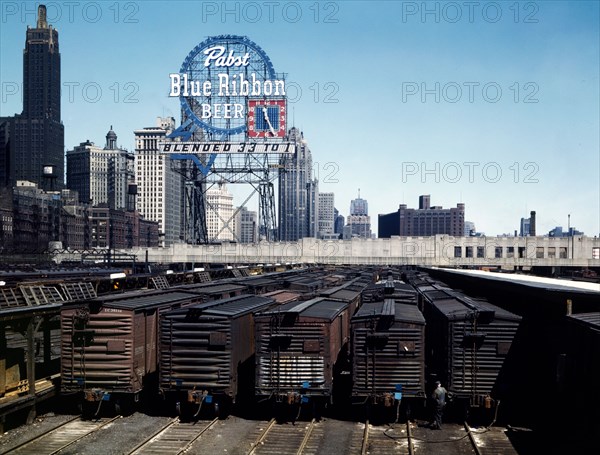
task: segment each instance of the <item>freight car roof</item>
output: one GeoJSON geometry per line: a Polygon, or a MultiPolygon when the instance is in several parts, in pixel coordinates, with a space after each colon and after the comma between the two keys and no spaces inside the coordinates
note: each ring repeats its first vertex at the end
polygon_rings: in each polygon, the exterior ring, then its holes
{"type": "Polygon", "coordinates": [[[412,285],[403,282],[399,280],[390,281],[386,280],[382,280],[375,283],[368,285],[368,289],[384,289],[388,287],[391,287],[398,291],[409,292],[416,292],[412,285]]]}
{"type": "Polygon", "coordinates": [[[409,304],[397,303],[392,299],[387,299],[383,301],[363,304],[352,319],[352,321],[359,320],[372,319],[370,318],[378,319],[383,316],[394,316],[394,320],[401,322],[405,322],[425,325],[425,320],[423,315],[419,309],[414,305],[409,304]]]}
{"type": "Polygon", "coordinates": [[[351,280],[344,283],[340,285],[329,287],[320,291],[320,295],[323,296],[329,296],[341,290],[346,290],[350,288],[354,283],[355,280],[351,280]]]}
{"type": "Polygon", "coordinates": [[[243,295],[217,301],[217,305],[210,306],[206,311],[215,314],[219,314],[233,316],[259,311],[266,307],[277,303],[273,299],[268,297],[251,295],[247,296],[243,295]]]}
{"type": "Polygon", "coordinates": [[[263,294],[263,296],[272,298],[276,301],[281,304],[296,301],[298,300],[301,294],[295,292],[284,290],[278,290],[263,294]]]}
{"type": "Polygon", "coordinates": [[[328,295],[329,298],[342,300],[346,301],[350,301],[354,299],[358,296],[360,295],[361,291],[355,291],[344,289],[340,289],[335,292],[328,295]]]}
{"type": "Polygon", "coordinates": [[[239,280],[239,283],[250,286],[262,286],[276,284],[281,282],[282,280],[275,277],[271,278],[261,277],[255,277],[257,278],[251,277],[253,278],[247,278],[239,280]]]}
{"type": "Polygon", "coordinates": [[[106,306],[117,308],[133,310],[158,307],[164,305],[186,300],[190,300],[198,297],[191,293],[187,292],[179,292],[164,291],[160,292],[136,292],[121,294],[122,298],[118,300],[114,298],[97,298],[89,300],[90,303],[95,302],[100,303],[106,306]]]}
{"type": "Polygon", "coordinates": [[[496,319],[520,321],[521,317],[483,300],[475,300],[456,293],[452,298],[435,300],[431,303],[450,320],[462,320],[473,314],[473,312],[483,313],[487,313],[491,315],[496,319]]]}
{"type": "Polygon", "coordinates": [[[597,330],[600,330],[600,312],[593,312],[589,313],[581,313],[569,315],[568,317],[581,322],[586,325],[591,326],[597,330]]]}
{"type": "Polygon", "coordinates": [[[377,286],[383,286],[385,287],[387,283],[392,283],[394,288],[397,289],[403,290],[410,291],[414,292],[414,288],[411,285],[404,282],[400,280],[381,280],[374,284],[377,286]]]}
{"type": "Polygon", "coordinates": [[[104,303],[122,301],[143,296],[148,296],[165,295],[176,292],[182,292],[177,290],[174,286],[173,288],[161,289],[144,289],[132,290],[120,293],[114,293],[102,295],[91,298],[81,298],[71,302],[74,304],[88,303],[92,301],[104,303]]]}
{"type": "Polygon", "coordinates": [[[230,316],[238,316],[252,312],[256,312],[276,303],[272,298],[262,296],[248,295],[243,295],[214,301],[201,303],[178,309],[173,310],[167,313],[167,317],[171,315],[194,313],[216,314],[230,316]]]}
{"type": "Polygon", "coordinates": [[[324,298],[317,298],[302,302],[293,302],[279,306],[263,313],[263,314],[290,313],[297,313],[300,317],[305,317],[331,320],[338,316],[338,314],[348,307],[348,303],[346,302],[324,298]]]}
{"type": "Polygon", "coordinates": [[[431,286],[426,289],[422,289],[421,291],[427,299],[431,301],[440,300],[445,300],[453,297],[451,290],[446,288],[441,289],[431,286]]]}
{"type": "Polygon", "coordinates": [[[310,276],[302,276],[290,278],[285,281],[287,281],[291,283],[301,283],[305,284],[318,283],[322,283],[324,277],[320,276],[316,276],[312,275],[310,276]]]}
{"type": "Polygon", "coordinates": [[[175,288],[178,289],[193,292],[195,293],[212,295],[213,294],[220,294],[224,292],[241,291],[246,289],[246,286],[238,284],[213,284],[200,283],[196,284],[193,284],[178,286],[175,288]]]}

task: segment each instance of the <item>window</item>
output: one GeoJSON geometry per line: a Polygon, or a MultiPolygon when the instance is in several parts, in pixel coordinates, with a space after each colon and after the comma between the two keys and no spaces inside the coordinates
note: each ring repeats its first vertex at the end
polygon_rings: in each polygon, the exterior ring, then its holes
{"type": "Polygon", "coordinates": [[[454,249],[454,257],[457,258],[461,258],[462,256],[462,247],[460,246],[455,246],[454,249]]]}
{"type": "Polygon", "coordinates": [[[477,258],[484,258],[485,256],[485,250],[483,246],[478,246],[477,249],[477,258]]]}
{"type": "Polygon", "coordinates": [[[495,247],[495,258],[502,258],[503,247],[495,247]]]}
{"type": "Polygon", "coordinates": [[[467,246],[466,249],[466,257],[468,258],[472,258],[473,256],[473,247],[467,246]]]}
{"type": "Polygon", "coordinates": [[[555,258],[556,256],[556,248],[554,247],[548,247],[548,258],[555,258]]]}
{"type": "Polygon", "coordinates": [[[544,247],[536,247],[536,258],[544,258],[544,247]]]}

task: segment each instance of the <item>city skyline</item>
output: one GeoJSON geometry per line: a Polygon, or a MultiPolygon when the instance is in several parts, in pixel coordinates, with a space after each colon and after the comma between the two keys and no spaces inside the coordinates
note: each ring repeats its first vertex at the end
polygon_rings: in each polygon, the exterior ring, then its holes
{"type": "MultiPolygon", "coordinates": [[[[294,22],[292,6],[270,18],[264,10],[260,20],[254,22],[246,3],[239,3],[239,13],[211,12],[206,6],[221,8],[221,3],[133,3],[97,4],[102,17],[95,21],[94,11],[53,2],[47,20],[60,32],[62,68],[62,117],[67,151],[87,139],[100,144],[110,123],[119,134],[120,144],[133,152],[134,131],[152,124],[157,116],[174,116],[179,124],[178,102],[168,98],[168,74],[178,69],[189,50],[209,35],[229,33],[247,35],[264,48],[278,71],[288,72],[288,80],[303,90],[287,122],[303,131],[313,153],[314,171],[321,192],[334,192],[343,214],[359,186],[374,215],[390,212],[424,194],[431,194],[439,205],[450,206],[465,202],[468,217],[487,235],[512,233],[532,209],[538,213],[538,233],[543,234],[568,222],[591,237],[600,231],[600,181],[598,147],[598,3],[552,2],[500,4],[501,18],[495,22],[492,9],[474,12],[464,10],[456,23],[449,3],[432,2],[431,12],[413,11],[421,3],[345,3],[299,4],[302,17],[294,22]],[[184,8],[196,9],[201,26],[192,31],[191,18],[176,12],[184,8]],[[360,39],[351,33],[356,26],[381,22],[382,27],[372,27],[360,39]],[[153,34],[154,26],[161,26],[165,34],[153,34]],[[503,94],[495,101],[494,91],[499,86],[503,94]],[[161,44],[168,36],[173,45],[161,44]]],[[[27,26],[35,27],[35,3],[2,3],[1,62],[2,99],[0,117],[22,112],[22,77],[23,33],[27,26]]]]}

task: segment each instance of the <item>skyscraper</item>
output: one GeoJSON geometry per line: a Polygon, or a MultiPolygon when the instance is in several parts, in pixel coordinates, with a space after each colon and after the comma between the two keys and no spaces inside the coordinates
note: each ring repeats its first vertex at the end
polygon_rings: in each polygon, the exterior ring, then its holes
{"type": "Polygon", "coordinates": [[[358,198],[351,200],[350,209],[350,214],[347,218],[347,223],[350,228],[351,234],[353,237],[366,238],[371,238],[372,236],[370,218],[368,214],[368,202],[360,197],[360,191],[359,189],[358,198]]]}
{"type": "Polygon", "coordinates": [[[318,218],[316,205],[317,181],[312,179],[312,154],[301,132],[293,126],[288,133],[288,140],[296,144],[296,153],[291,157],[283,156],[280,162],[279,185],[279,240],[284,241],[296,241],[302,238],[316,235],[315,222],[318,218]]]}
{"type": "Polygon", "coordinates": [[[183,189],[182,176],[172,169],[169,158],[161,154],[159,148],[159,142],[165,140],[166,135],[170,134],[175,128],[175,119],[171,117],[164,118],[158,117],[156,126],[134,131],[135,137],[135,176],[137,187],[137,208],[146,219],[159,222],[160,246],[167,246],[180,241],[183,234],[182,227],[182,200],[183,189]]]}
{"type": "Polygon", "coordinates": [[[9,162],[10,154],[10,129],[13,118],[11,117],[0,117],[0,189],[10,185],[10,160],[9,162]]]}
{"type": "Polygon", "coordinates": [[[258,216],[257,212],[248,210],[244,205],[237,210],[235,226],[237,240],[241,243],[256,243],[258,240],[258,216]]]}
{"type": "Polygon", "coordinates": [[[351,200],[350,209],[350,215],[368,215],[368,202],[360,197],[360,188],[358,191],[358,198],[351,200]]]}
{"type": "Polygon", "coordinates": [[[338,210],[335,207],[334,210],[335,226],[334,230],[335,234],[337,234],[339,238],[342,238],[344,229],[345,221],[345,220],[344,216],[340,214],[338,210]]]}
{"type": "Polygon", "coordinates": [[[320,192],[318,195],[318,237],[321,238],[328,237],[334,233],[335,229],[335,221],[334,192],[320,192]]]}
{"type": "Polygon", "coordinates": [[[465,221],[464,224],[465,227],[464,232],[464,236],[469,236],[476,235],[475,223],[470,221],[465,221]]]}
{"type": "Polygon", "coordinates": [[[520,223],[520,227],[519,236],[523,237],[528,236],[530,235],[531,219],[529,218],[521,218],[520,223]]]}
{"type": "Polygon", "coordinates": [[[62,187],[64,183],[64,128],[61,122],[60,86],[61,78],[58,32],[46,21],[46,7],[42,4],[38,8],[38,15],[36,27],[27,29],[25,48],[23,54],[23,113],[12,118],[10,127],[9,184],[15,185],[17,180],[27,180],[37,183],[43,188],[62,187]]]}

